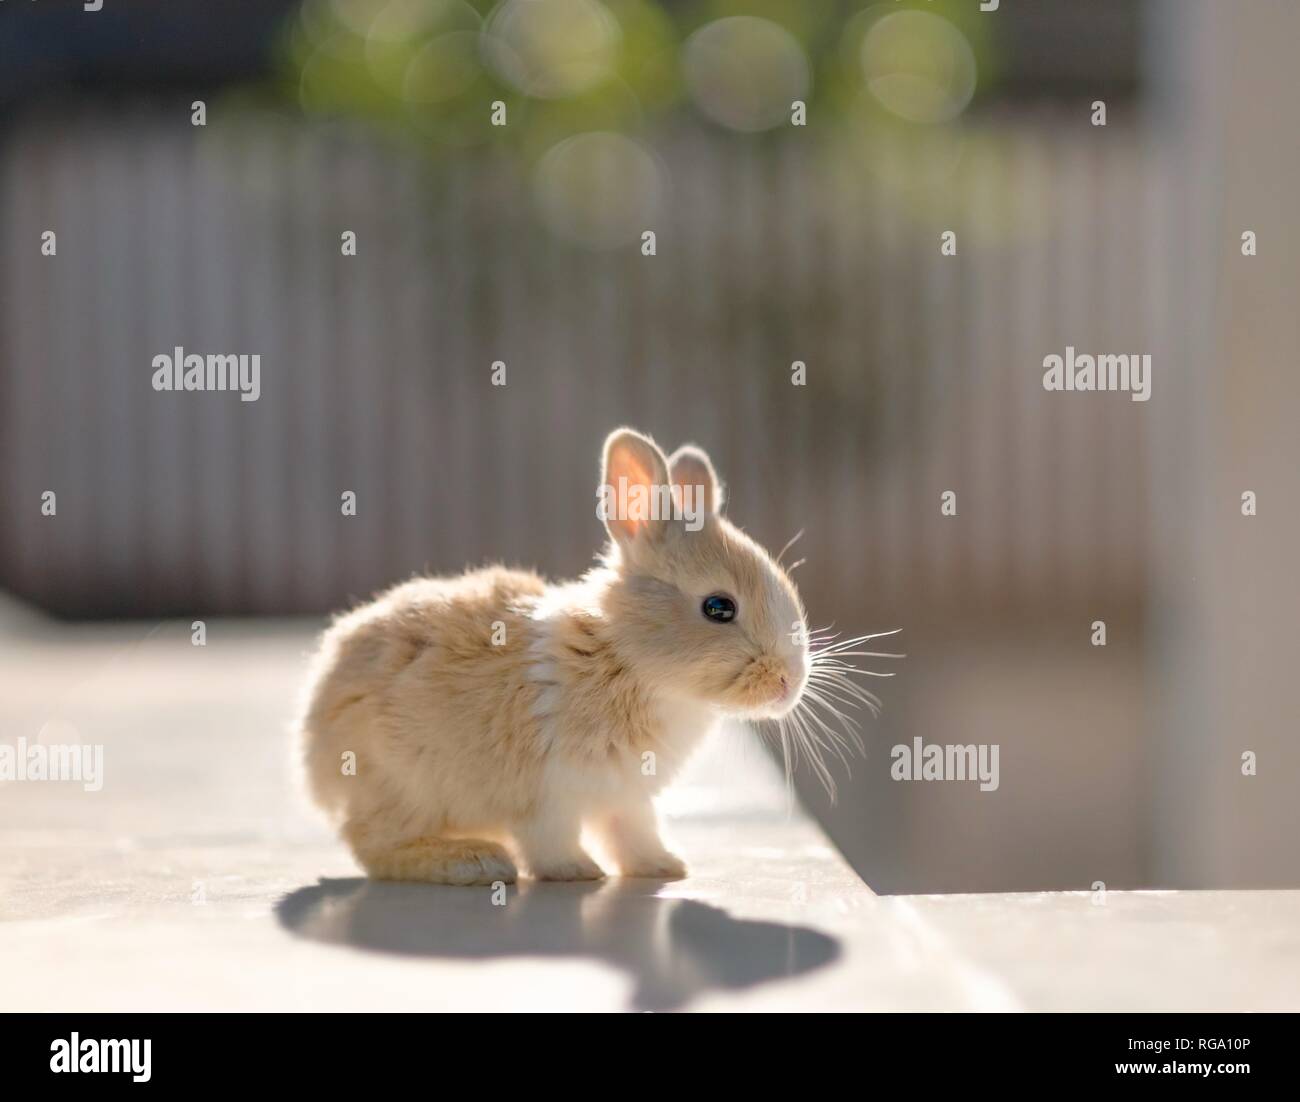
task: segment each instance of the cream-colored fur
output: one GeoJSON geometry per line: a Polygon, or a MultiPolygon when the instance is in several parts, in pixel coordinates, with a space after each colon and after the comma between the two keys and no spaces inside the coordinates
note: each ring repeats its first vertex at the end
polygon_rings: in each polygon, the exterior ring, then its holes
{"type": "Polygon", "coordinates": [[[789,579],[766,553],[720,515],[722,493],[706,455],[688,446],[668,460],[649,439],[624,428],[607,440],[601,484],[618,485],[620,476],[644,485],[701,484],[710,511],[698,532],[679,520],[608,519],[612,541],[600,564],[578,581],[551,586],[531,572],[492,567],[453,578],[417,578],[338,618],[324,635],[313,668],[302,732],[309,785],[315,800],[336,819],[359,864],[373,877],[464,884],[514,881],[517,860],[539,879],[582,880],[604,875],[581,843],[586,830],[623,875],[671,878],[685,875],[685,865],[661,843],[652,798],[674,777],[697,744],[723,716],[780,716],[794,707],[807,679],[807,646],[801,639],[803,608],[789,579]],[[715,623],[700,612],[703,599],[721,592],[737,601],[735,621],[715,623]]]}

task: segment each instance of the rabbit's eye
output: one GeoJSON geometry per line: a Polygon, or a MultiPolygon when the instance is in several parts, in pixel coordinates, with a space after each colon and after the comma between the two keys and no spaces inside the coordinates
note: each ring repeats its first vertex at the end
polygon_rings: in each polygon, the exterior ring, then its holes
{"type": "Polygon", "coordinates": [[[705,598],[702,604],[702,613],[706,618],[722,623],[730,622],[734,619],[737,611],[735,602],[731,598],[720,595],[712,595],[705,598]]]}

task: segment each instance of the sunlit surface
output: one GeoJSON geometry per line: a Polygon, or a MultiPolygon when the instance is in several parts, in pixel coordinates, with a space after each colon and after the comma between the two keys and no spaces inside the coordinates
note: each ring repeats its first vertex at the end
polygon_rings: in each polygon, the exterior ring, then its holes
{"type": "Polygon", "coordinates": [[[1295,1009],[1300,989],[1300,892],[1109,893],[1101,906],[1090,893],[877,897],[858,881],[808,818],[790,809],[776,769],[743,732],[725,733],[667,795],[669,839],[692,862],[692,878],[674,883],[611,880],[598,885],[523,883],[495,908],[486,890],[366,882],[341,847],[297,798],[289,724],[312,624],[210,622],[205,648],[191,646],[188,622],[81,629],[54,626],[0,604],[0,695],[5,738],[84,739],[105,745],[104,787],[94,794],[65,783],[0,783],[1,1010],[808,1009],[1295,1009]]]}

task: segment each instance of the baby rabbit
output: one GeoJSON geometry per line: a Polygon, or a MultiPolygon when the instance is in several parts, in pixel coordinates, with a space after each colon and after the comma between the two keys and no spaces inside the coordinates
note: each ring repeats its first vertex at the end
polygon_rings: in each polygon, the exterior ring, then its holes
{"type": "Polygon", "coordinates": [[[515,881],[517,859],[539,880],[592,880],[604,874],[579,841],[585,828],[625,877],[681,878],[686,865],[661,842],[652,798],[674,777],[690,753],[723,717],[774,718],[792,712],[805,690],[811,667],[802,603],[789,578],[767,553],[721,515],[722,490],[706,453],[685,445],[669,458],[647,437],[624,427],[605,441],[598,510],[612,539],[597,566],[577,581],[549,584],[532,572],[490,567],[456,577],[411,579],[336,620],[324,635],[314,666],[302,731],[311,794],[337,821],[358,862],[371,877],[465,885],[515,881]]]}

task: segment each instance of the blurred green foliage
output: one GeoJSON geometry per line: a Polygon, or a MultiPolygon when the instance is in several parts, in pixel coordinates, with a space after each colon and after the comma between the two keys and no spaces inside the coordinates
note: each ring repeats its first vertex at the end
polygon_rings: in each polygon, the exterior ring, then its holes
{"type": "Polygon", "coordinates": [[[974,0],[721,0],[306,0],[284,32],[284,91],[310,113],[362,118],[433,153],[480,145],[506,146],[533,162],[566,137],[589,131],[612,131],[637,137],[654,120],[693,110],[721,127],[757,133],[789,125],[789,89],[807,101],[809,127],[849,132],[881,126],[905,130],[947,120],[948,98],[962,111],[971,95],[959,89],[965,64],[985,91],[993,76],[988,20],[974,0]],[[914,14],[881,35],[880,21],[903,12],[914,14]],[[492,104],[504,104],[508,126],[492,125],[492,104]],[[732,21],[716,33],[710,26],[732,21]]]}

